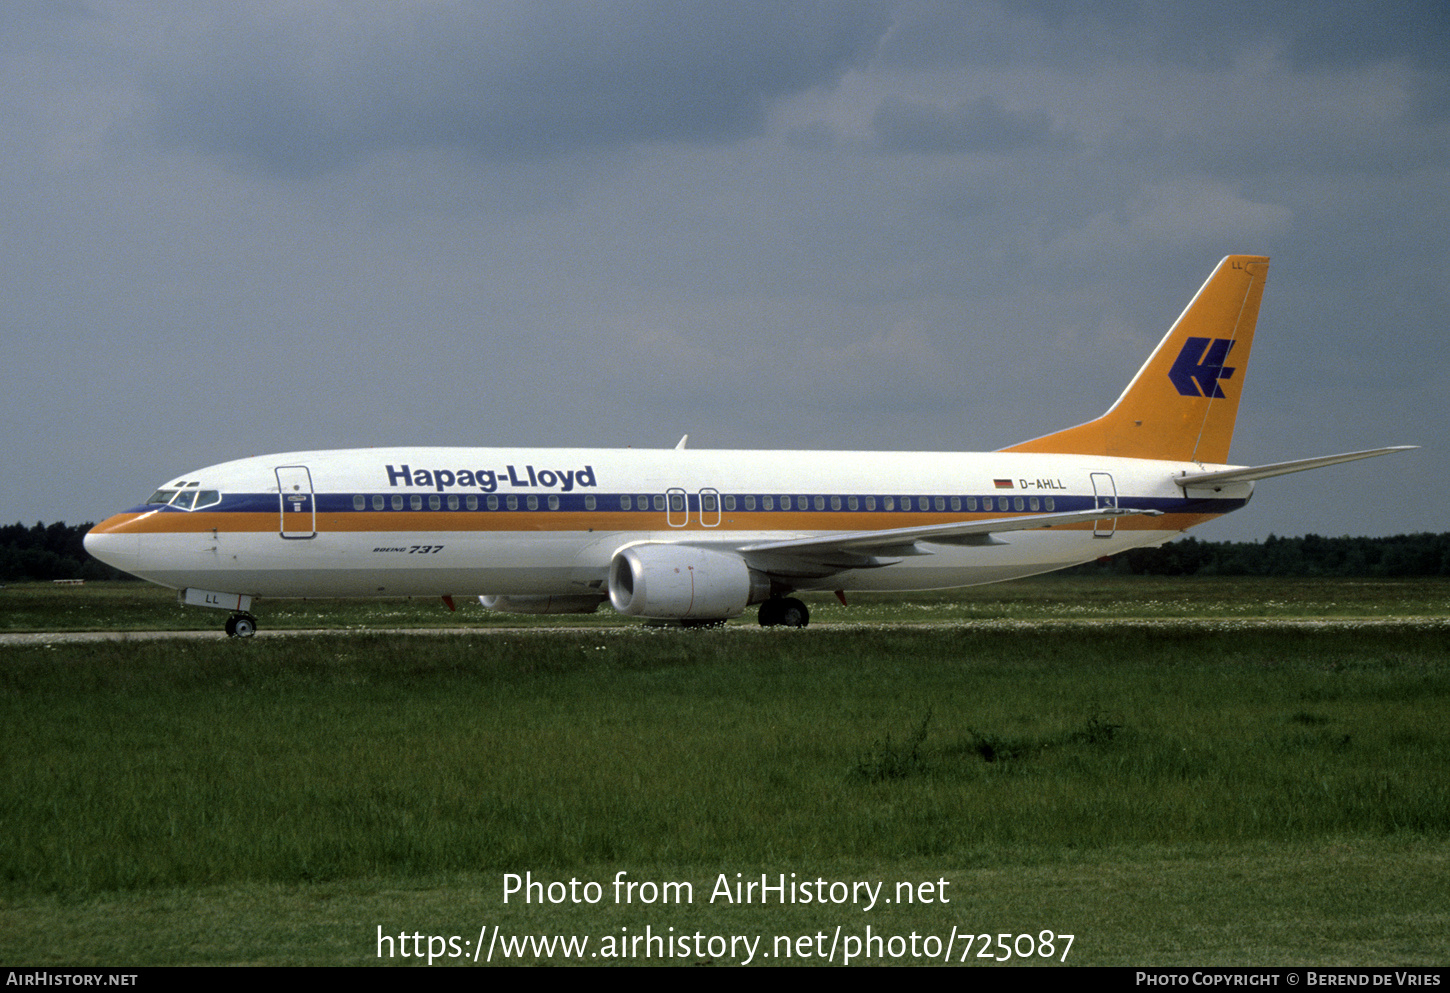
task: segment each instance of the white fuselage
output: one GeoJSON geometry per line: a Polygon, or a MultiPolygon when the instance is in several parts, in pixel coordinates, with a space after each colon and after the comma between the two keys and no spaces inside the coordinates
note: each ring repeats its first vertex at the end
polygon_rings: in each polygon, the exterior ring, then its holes
{"type": "Polygon", "coordinates": [[[924,542],[882,564],[830,569],[768,555],[753,563],[783,589],[892,590],[943,588],[1000,581],[1050,571],[1174,537],[1187,528],[1244,505],[1252,483],[1184,490],[1172,477],[1209,468],[1199,464],[1078,455],[995,453],[418,448],[290,452],[236,460],[189,473],[159,490],[158,501],[173,491],[184,496],[134,508],[101,524],[87,537],[87,549],[113,566],[161,585],[270,597],[360,597],[414,595],[556,595],[603,593],[615,552],[635,543],[667,543],[730,551],[772,541],[1117,506],[1159,513],[1013,532],[988,542],[924,542]]]}

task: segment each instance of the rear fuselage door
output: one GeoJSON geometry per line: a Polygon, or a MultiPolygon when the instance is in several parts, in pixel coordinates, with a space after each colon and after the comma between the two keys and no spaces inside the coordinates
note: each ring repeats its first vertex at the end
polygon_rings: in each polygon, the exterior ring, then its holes
{"type": "MultiPolygon", "coordinates": [[[[1110,473],[1094,472],[1091,477],[1094,490],[1095,508],[1118,508],[1118,499],[1114,479],[1110,473]]],[[[1094,523],[1094,538],[1111,538],[1115,533],[1117,517],[1100,519],[1094,523]]]]}
{"type": "Polygon", "coordinates": [[[281,537],[285,539],[307,539],[316,535],[316,520],[315,501],[310,473],[306,466],[282,466],[275,469],[279,492],[280,530],[281,537]]]}

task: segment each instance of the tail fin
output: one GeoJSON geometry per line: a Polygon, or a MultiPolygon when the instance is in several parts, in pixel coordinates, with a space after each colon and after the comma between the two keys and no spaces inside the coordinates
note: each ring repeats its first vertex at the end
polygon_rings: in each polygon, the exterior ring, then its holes
{"type": "Polygon", "coordinates": [[[1262,256],[1230,256],[1223,259],[1114,405],[1097,420],[1003,449],[1003,451],[1103,455],[1226,464],[1269,261],[1262,256]]]}

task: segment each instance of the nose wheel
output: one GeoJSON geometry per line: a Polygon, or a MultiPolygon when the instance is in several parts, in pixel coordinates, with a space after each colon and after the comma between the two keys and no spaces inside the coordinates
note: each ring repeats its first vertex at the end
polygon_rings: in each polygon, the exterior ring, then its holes
{"type": "Polygon", "coordinates": [[[255,634],[257,626],[255,617],[249,613],[239,612],[231,615],[226,622],[225,631],[229,637],[244,638],[250,638],[255,634]]]}

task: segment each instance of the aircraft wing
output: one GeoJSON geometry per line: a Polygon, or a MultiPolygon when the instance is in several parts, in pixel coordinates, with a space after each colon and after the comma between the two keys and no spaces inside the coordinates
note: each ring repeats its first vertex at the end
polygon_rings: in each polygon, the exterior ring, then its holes
{"type": "Polygon", "coordinates": [[[1319,468],[1331,465],[1404,451],[1413,450],[1419,446],[1394,446],[1383,448],[1246,468],[1197,473],[1187,473],[1172,480],[1180,487],[1216,486],[1228,483],[1250,481],[1319,468]]]}
{"type": "Polygon", "coordinates": [[[1022,530],[1031,530],[1133,515],[1158,516],[1162,511],[1104,507],[1091,510],[1033,515],[869,531],[851,532],[759,543],[741,547],[737,550],[767,571],[780,575],[825,575],[842,569],[879,567],[894,564],[909,556],[932,554],[917,543],[972,545],[998,545],[1006,543],[995,537],[998,533],[1022,530]]]}

